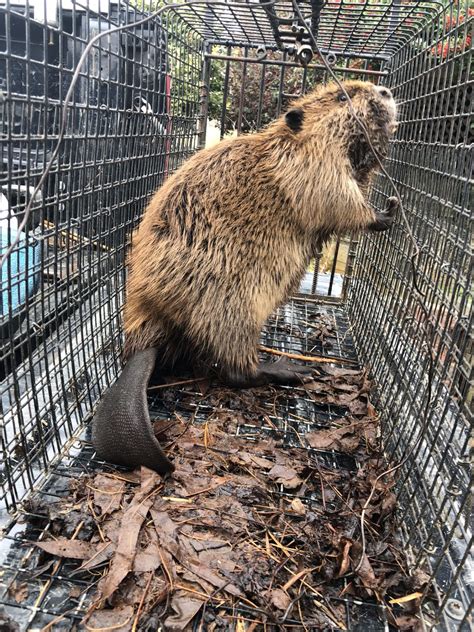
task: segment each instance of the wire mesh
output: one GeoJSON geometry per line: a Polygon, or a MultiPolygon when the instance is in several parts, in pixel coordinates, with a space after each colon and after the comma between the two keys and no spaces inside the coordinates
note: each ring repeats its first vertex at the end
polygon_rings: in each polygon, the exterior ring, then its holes
{"type": "MultiPolygon", "coordinates": [[[[403,467],[399,483],[400,521],[404,528],[407,545],[414,551],[414,567],[428,561],[439,591],[439,609],[446,626],[467,630],[471,623],[472,595],[467,577],[473,564],[470,493],[472,478],[469,461],[469,442],[472,435],[472,367],[473,353],[472,330],[472,223],[470,206],[472,186],[472,98],[471,47],[472,9],[452,5],[393,58],[388,82],[401,104],[401,126],[391,154],[390,171],[400,189],[413,231],[421,248],[417,277],[429,315],[429,323],[416,303],[411,281],[410,249],[404,227],[398,224],[389,237],[364,238],[358,249],[349,303],[349,310],[359,348],[371,366],[379,386],[380,400],[385,411],[385,435],[387,450],[400,460],[418,435],[429,386],[427,377],[430,353],[433,359],[434,371],[428,422],[419,446],[403,467]]],[[[375,187],[374,199],[378,207],[391,192],[388,183],[381,178],[375,187]]]]}
{"type": "MultiPolygon", "coordinates": [[[[0,550],[0,607],[25,630],[40,629],[49,626],[56,630],[70,630],[80,625],[97,588],[88,571],[78,571],[81,561],[64,559],[48,565],[39,549],[30,544],[48,539],[58,531],[54,510],[45,512],[46,505],[71,514],[71,522],[62,523],[60,536],[86,538],[93,524],[81,520],[79,532],[75,530],[74,512],[78,510],[71,495],[71,489],[79,480],[97,470],[117,471],[104,463],[96,460],[86,432],[82,431],[64,447],[60,458],[50,469],[42,485],[37,487],[21,507],[21,520],[12,520],[4,526],[4,546],[0,550]],[[20,606],[14,597],[21,592],[25,596],[20,606]],[[71,502],[65,507],[64,500],[69,498],[71,502]]],[[[285,446],[304,447],[321,466],[354,475],[358,468],[358,459],[348,454],[310,448],[304,436],[311,431],[335,427],[348,410],[338,405],[317,403],[302,389],[285,388],[275,393],[275,398],[264,403],[263,417],[268,420],[258,424],[242,419],[235,432],[244,441],[253,442],[258,436],[278,438],[285,446]]],[[[277,349],[298,353],[318,353],[353,361],[350,367],[357,368],[357,358],[347,315],[342,307],[322,306],[312,300],[297,300],[279,309],[271,319],[262,334],[262,343],[277,349]],[[326,328],[323,336],[314,335],[323,322],[326,328]]],[[[217,410],[222,414],[235,415],[232,399],[217,408],[196,391],[192,392],[177,389],[174,401],[160,393],[149,397],[150,413],[153,419],[160,419],[168,423],[177,416],[189,423],[206,423],[217,410]]],[[[382,632],[387,626],[384,607],[370,600],[365,603],[346,595],[334,601],[344,605],[345,621],[348,630],[357,629],[358,625],[374,632],[382,632]]],[[[326,501],[330,516],[345,504],[344,497],[326,501]]],[[[281,488],[281,495],[293,498],[297,492],[281,488]]],[[[255,615],[250,605],[242,604],[242,612],[255,615]]],[[[310,506],[315,500],[307,497],[310,506]]]]}
{"type": "MultiPolygon", "coordinates": [[[[22,507],[27,527],[11,520],[4,508],[17,509],[25,494],[53,499],[65,493],[65,481],[96,466],[82,429],[104,389],[115,380],[120,369],[121,319],[127,243],[151,192],[205,141],[205,114],[218,121],[218,136],[230,131],[239,133],[258,129],[281,112],[289,99],[328,79],[317,60],[306,69],[298,67],[291,54],[291,3],[277,2],[273,20],[263,6],[189,7],[104,39],[95,46],[78,83],[62,149],[16,249],[3,270],[0,321],[1,410],[0,525],[7,526],[2,555],[13,539],[34,539],[49,530],[46,522],[36,534],[34,505],[22,507]],[[279,42],[287,51],[268,50],[265,60],[255,56],[258,45],[274,50],[279,42]],[[201,79],[209,86],[209,100],[203,99],[201,79]]],[[[301,290],[319,295],[344,297],[348,286],[350,326],[342,311],[334,310],[334,346],[310,345],[307,331],[297,323],[308,319],[299,311],[279,312],[290,319],[281,332],[273,321],[272,345],[307,350],[326,355],[354,355],[352,331],[361,356],[373,369],[384,414],[387,451],[398,460],[409,450],[418,430],[427,380],[428,351],[422,332],[429,331],[435,366],[433,400],[424,439],[402,469],[399,485],[400,521],[414,568],[428,563],[438,591],[440,627],[464,630],[472,624],[469,574],[471,567],[469,436],[472,431],[472,228],[469,206],[472,177],[472,9],[452,3],[444,7],[438,2],[333,2],[323,5],[317,39],[323,51],[337,54],[335,70],[343,77],[356,76],[390,84],[401,104],[402,122],[391,152],[390,170],[402,193],[413,230],[423,248],[417,273],[431,315],[428,323],[416,307],[410,277],[409,245],[401,223],[386,236],[364,238],[356,253],[349,247],[344,279],[338,278],[337,255],[330,260],[326,277],[320,253],[301,290]]],[[[3,250],[8,246],[57,138],[62,101],[81,51],[93,35],[115,24],[133,23],[143,14],[135,5],[101,2],[59,4],[53,15],[47,3],[6,3],[0,7],[0,232],[3,250]]],[[[71,577],[66,563],[55,568],[39,603],[19,608],[7,592],[11,582],[20,580],[32,549],[21,549],[21,557],[3,557],[3,592],[0,598],[20,622],[41,627],[64,615],[54,629],[69,629],[80,616],[92,588],[71,577]]],[[[332,412],[304,408],[305,428],[330,420],[332,412]]],[[[374,204],[381,209],[391,191],[382,177],[372,191],[374,204]]],[[[291,406],[272,419],[292,440],[291,406]]],[[[31,588],[31,598],[39,598],[44,583],[31,588]]],[[[311,19],[311,4],[302,3],[306,15],[311,19]]]]}
{"type": "MultiPolygon", "coordinates": [[[[360,3],[349,0],[328,0],[322,7],[318,32],[318,44],[322,51],[346,55],[365,56],[369,58],[389,58],[402,47],[427,23],[440,11],[441,4],[436,2],[405,1],[385,2],[381,0],[368,0],[360,3]]],[[[288,1],[278,1],[274,7],[260,7],[250,2],[245,2],[238,6],[224,7],[195,6],[179,12],[182,18],[208,41],[219,44],[263,46],[283,48],[294,44],[295,34],[293,29],[294,15],[292,3],[288,1]]],[[[308,23],[312,21],[315,2],[305,1],[298,2],[308,23]]],[[[307,35],[302,41],[309,42],[307,35]]]]}
{"type": "MultiPolygon", "coordinates": [[[[11,507],[38,480],[76,428],[89,415],[103,388],[114,381],[119,369],[120,309],[123,299],[125,254],[131,231],[138,222],[147,199],[169,173],[197,148],[202,43],[176,15],[102,39],[93,49],[78,82],[61,151],[41,194],[37,196],[30,219],[15,251],[2,270],[2,283],[0,364],[2,375],[1,396],[3,420],[1,442],[0,502],[11,507]]],[[[3,210],[1,229],[3,251],[13,241],[30,197],[57,140],[62,102],[81,51],[93,35],[114,25],[135,22],[141,15],[134,6],[109,2],[98,13],[93,5],[60,5],[48,24],[40,23],[36,4],[32,12],[28,5],[0,6],[0,76],[2,83],[0,155],[2,166],[0,187],[3,210]]]]}

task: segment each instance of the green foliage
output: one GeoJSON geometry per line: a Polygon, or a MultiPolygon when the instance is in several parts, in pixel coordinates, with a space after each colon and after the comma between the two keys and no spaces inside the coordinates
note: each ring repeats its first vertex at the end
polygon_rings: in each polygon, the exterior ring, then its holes
{"type": "MultiPolygon", "coordinates": [[[[302,67],[294,68],[234,61],[229,64],[229,76],[227,97],[224,104],[224,87],[227,61],[213,60],[211,65],[209,118],[220,120],[223,108],[225,112],[224,133],[236,128],[241,118],[241,132],[253,131],[267,124],[275,118],[293,96],[299,96],[303,89],[309,90],[320,78],[317,73],[305,73],[302,67]],[[284,99],[280,97],[284,92],[284,99]]],[[[278,53],[268,52],[266,60],[281,59],[278,53]]],[[[232,54],[240,58],[244,54],[242,50],[234,50],[232,54]]],[[[224,54],[224,49],[217,47],[212,51],[216,54],[224,54]]]]}

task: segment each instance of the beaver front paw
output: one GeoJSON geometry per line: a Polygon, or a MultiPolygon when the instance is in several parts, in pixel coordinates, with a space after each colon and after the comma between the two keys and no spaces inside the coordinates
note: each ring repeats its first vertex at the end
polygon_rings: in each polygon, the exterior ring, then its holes
{"type": "Polygon", "coordinates": [[[387,201],[387,206],[386,210],[382,213],[375,213],[376,220],[368,226],[368,230],[376,232],[379,232],[387,230],[392,226],[396,212],[399,207],[399,200],[395,197],[390,197],[387,201]]]}

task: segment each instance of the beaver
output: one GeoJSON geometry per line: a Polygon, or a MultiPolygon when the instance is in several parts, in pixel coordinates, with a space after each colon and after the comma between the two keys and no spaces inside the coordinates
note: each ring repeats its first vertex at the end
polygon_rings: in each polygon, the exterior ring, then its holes
{"type": "MultiPolygon", "coordinates": [[[[127,466],[145,465],[161,473],[174,469],[154,436],[147,408],[146,389],[156,363],[164,371],[191,364],[216,373],[231,386],[246,387],[271,383],[284,384],[302,383],[313,369],[283,361],[259,363],[257,350],[260,332],[269,315],[296,290],[317,247],[333,236],[366,230],[381,231],[390,228],[398,201],[390,197],[385,213],[376,212],[366,199],[377,160],[348,105],[346,94],[335,83],[323,86],[293,102],[287,112],[262,131],[228,140],[196,153],[155,193],[132,240],[124,315],[126,365],[117,383],[105,394],[93,421],[93,442],[100,457],[127,466]]],[[[385,156],[396,125],[396,103],[388,88],[361,81],[347,81],[343,85],[379,156],[385,156]]]]}

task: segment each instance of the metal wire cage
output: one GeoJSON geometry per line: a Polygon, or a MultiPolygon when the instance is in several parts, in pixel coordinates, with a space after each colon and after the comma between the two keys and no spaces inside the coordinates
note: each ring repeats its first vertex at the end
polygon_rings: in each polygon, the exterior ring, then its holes
{"type": "MultiPolygon", "coordinates": [[[[61,2],[10,0],[0,6],[0,230],[2,255],[18,240],[2,268],[0,315],[1,422],[0,519],[6,542],[15,541],[19,516],[27,520],[31,513],[22,502],[36,493],[57,494],[51,475],[74,476],[92,462],[86,429],[101,394],[120,374],[121,327],[126,249],[150,194],[192,153],[210,141],[212,120],[217,138],[257,130],[283,111],[289,99],[328,79],[328,72],[316,55],[303,67],[300,58],[311,42],[305,30],[299,30],[291,2],[257,3],[247,2],[185,3],[137,26],[133,25],[150,12],[149,5],[107,0],[61,2]],[[91,38],[117,24],[130,27],[97,40],[80,72],[68,113],[64,138],[43,187],[31,198],[59,137],[64,98],[81,53],[91,38]],[[29,201],[33,208],[22,228],[29,201]]],[[[428,613],[439,628],[468,629],[473,619],[469,575],[472,570],[469,492],[472,483],[469,458],[472,396],[472,232],[470,206],[472,175],[472,7],[455,2],[315,0],[299,4],[324,56],[338,76],[364,78],[390,86],[400,104],[400,125],[387,165],[402,195],[409,223],[421,250],[415,274],[430,317],[417,307],[411,273],[412,259],[406,226],[400,221],[388,235],[363,238],[359,243],[338,241],[328,255],[318,255],[302,286],[299,301],[331,301],[335,329],[342,327],[376,379],[387,455],[403,462],[399,479],[400,525],[413,568],[428,566],[439,598],[428,613]],[[403,461],[415,441],[417,449],[403,461]]],[[[37,627],[39,611],[49,623],[61,609],[51,601],[20,616],[5,584],[0,586],[0,603],[13,608],[25,626],[37,627]]],[[[374,206],[381,209],[392,192],[388,181],[380,175],[371,193],[374,206]]],[[[12,568],[7,553],[1,559],[8,578],[12,568]]]]}

